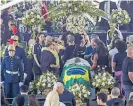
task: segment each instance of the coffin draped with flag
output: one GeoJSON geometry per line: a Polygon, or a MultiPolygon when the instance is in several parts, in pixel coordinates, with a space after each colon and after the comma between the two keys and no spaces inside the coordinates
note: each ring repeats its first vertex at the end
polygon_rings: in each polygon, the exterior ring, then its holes
{"type": "Polygon", "coordinates": [[[90,66],[90,64],[85,60],[81,58],[75,57],[77,58],[73,58],[68,60],[67,61],[64,66],[62,75],[62,79],[64,82],[65,87],[69,89],[69,87],[73,85],[75,83],[83,84],[84,85],[90,88],[90,83],[89,74],[89,70],[88,70],[90,66]]]}

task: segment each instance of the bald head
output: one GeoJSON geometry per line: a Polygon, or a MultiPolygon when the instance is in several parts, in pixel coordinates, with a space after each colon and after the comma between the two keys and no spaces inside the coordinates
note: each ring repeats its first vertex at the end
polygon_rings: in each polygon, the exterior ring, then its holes
{"type": "Polygon", "coordinates": [[[128,47],[127,52],[127,56],[133,58],[133,46],[129,46],[131,47],[128,47]]]}

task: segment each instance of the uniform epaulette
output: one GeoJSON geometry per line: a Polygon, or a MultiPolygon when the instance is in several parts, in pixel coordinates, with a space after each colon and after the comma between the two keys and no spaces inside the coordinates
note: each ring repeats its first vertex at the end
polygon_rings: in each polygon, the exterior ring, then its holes
{"type": "Polygon", "coordinates": [[[3,58],[7,58],[11,56],[6,56],[3,58]]]}
{"type": "Polygon", "coordinates": [[[19,57],[17,56],[14,57],[17,59],[19,59],[19,57]]]}

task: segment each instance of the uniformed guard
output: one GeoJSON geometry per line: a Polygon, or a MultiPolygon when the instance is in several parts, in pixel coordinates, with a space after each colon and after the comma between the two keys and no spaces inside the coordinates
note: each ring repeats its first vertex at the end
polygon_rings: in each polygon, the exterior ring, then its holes
{"type": "Polygon", "coordinates": [[[19,93],[19,86],[21,86],[23,84],[24,74],[22,66],[20,59],[16,56],[15,55],[15,47],[13,45],[9,45],[8,49],[9,55],[9,56],[4,57],[4,59],[2,63],[1,69],[2,81],[4,81],[5,95],[7,98],[16,97],[19,93]]]}
{"type": "MultiPolygon", "coordinates": [[[[26,79],[27,75],[27,65],[26,67],[27,63],[27,59],[24,49],[22,48],[18,45],[18,41],[19,39],[17,35],[12,35],[14,36],[10,36],[12,37],[10,38],[14,40],[13,44],[15,48],[15,56],[17,56],[21,61],[22,66],[24,69],[23,68],[24,72],[24,79],[26,79]]],[[[4,57],[9,56],[9,53],[7,48],[5,51],[4,57]]]]}

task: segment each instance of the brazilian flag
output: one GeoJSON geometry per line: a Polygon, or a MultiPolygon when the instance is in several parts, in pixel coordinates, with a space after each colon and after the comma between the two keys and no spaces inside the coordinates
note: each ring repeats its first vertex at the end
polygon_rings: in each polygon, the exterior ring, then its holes
{"type": "Polygon", "coordinates": [[[84,85],[90,88],[90,84],[89,73],[89,69],[88,71],[89,66],[85,64],[84,65],[82,64],[83,62],[82,61],[86,61],[84,63],[86,62],[89,63],[87,61],[82,59],[82,60],[80,65],[80,62],[77,64],[73,62],[72,62],[69,60],[71,63],[64,66],[63,72],[62,75],[62,79],[64,83],[66,89],[67,87],[69,90],[69,87],[73,85],[75,83],[83,84],[84,85]]]}

